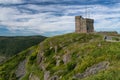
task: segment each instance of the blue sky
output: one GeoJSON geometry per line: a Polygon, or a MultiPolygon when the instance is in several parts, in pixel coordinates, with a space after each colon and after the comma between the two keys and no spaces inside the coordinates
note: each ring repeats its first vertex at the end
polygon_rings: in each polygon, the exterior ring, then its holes
{"type": "Polygon", "coordinates": [[[93,18],[95,21],[94,28],[95,26],[95,31],[118,31],[120,34],[120,1],[118,0],[0,0],[0,36],[7,36],[34,35],[41,35],[52,36],[67,33],[74,32],[75,28],[74,16],[82,15],[84,17],[93,18]],[[86,10],[86,6],[87,8],[87,15],[85,14],[86,10]]]}

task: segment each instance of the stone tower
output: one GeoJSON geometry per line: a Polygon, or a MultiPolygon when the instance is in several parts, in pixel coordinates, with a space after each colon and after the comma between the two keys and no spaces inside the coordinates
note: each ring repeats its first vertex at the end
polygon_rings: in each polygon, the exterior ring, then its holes
{"type": "Polygon", "coordinates": [[[75,16],[75,32],[78,33],[89,33],[94,32],[94,20],[93,19],[85,18],[81,17],[83,16],[75,16]]]}

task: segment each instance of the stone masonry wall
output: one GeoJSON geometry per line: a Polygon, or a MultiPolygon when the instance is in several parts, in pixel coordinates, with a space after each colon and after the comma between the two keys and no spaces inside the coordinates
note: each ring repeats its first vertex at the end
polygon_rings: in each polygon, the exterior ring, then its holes
{"type": "Polygon", "coordinates": [[[94,32],[94,26],[93,23],[94,25],[94,20],[92,19],[84,18],[81,16],[75,16],[75,32],[78,33],[87,33],[94,32]]]}

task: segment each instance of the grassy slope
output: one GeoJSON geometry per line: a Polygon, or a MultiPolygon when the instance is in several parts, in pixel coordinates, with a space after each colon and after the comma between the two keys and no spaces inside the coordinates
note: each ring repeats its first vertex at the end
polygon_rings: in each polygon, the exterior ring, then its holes
{"type": "Polygon", "coordinates": [[[20,57],[16,56],[12,58],[8,61],[0,66],[0,74],[1,80],[12,80],[16,80],[14,72],[16,67],[20,61],[25,59],[26,58],[28,60],[26,64],[27,73],[26,74],[23,78],[22,80],[28,80],[29,74],[32,73],[40,78],[40,80],[43,80],[44,72],[38,67],[37,60],[37,55],[40,51],[44,52],[44,58],[45,58],[44,62],[46,70],[50,71],[50,76],[55,75],[62,76],[60,80],[73,80],[72,78],[75,74],[84,72],[87,68],[97,63],[104,61],[109,61],[110,63],[110,65],[108,69],[104,71],[100,71],[100,72],[94,75],[92,75],[81,80],[120,80],[120,43],[118,42],[114,43],[108,42],[103,41],[103,37],[99,35],[87,34],[81,34],[71,33],[73,34],[68,34],[60,36],[56,36],[51,38],[46,39],[45,41],[40,44],[43,46],[38,45],[32,48],[28,49],[29,50],[34,50],[31,55],[25,56],[25,53],[28,53],[27,50],[18,55],[20,55],[20,57]],[[64,53],[65,55],[67,50],[70,55],[71,55],[71,59],[69,63],[65,64],[64,65],[62,60],[64,53]],[[56,66],[56,61],[55,56],[60,56],[60,61],[61,61],[59,66],[56,66]],[[53,48],[51,49],[49,48],[56,46],[58,47],[57,53],[55,53],[53,48]],[[13,63],[15,59],[17,61],[14,65],[13,63]],[[6,76],[5,74],[7,74],[7,78],[6,76]],[[61,72],[58,71],[62,70],[61,71],[61,72]],[[12,67],[12,71],[11,69],[12,67]]]}
{"type": "Polygon", "coordinates": [[[10,58],[12,59],[7,60],[5,63],[0,65],[0,80],[17,80],[17,78],[15,76],[15,71],[17,67],[18,64],[22,61],[26,59],[27,57],[28,56],[32,53],[30,52],[34,52],[36,48],[36,46],[34,46],[30,48],[26,50],[25,50],[18,54],[13,57],[10,58]]]}
{"type": "Polygon", "coordinates": [[[45,39],[45,37],[43,36],[30,36],[24,37],[26,36],[12,37],[7,37],[1,36],[0,39],[0,55],[3,56],[8,56],[6,57],[13,56],[15,54],[19,53],[19,52],[24,50],[32,46],[37,44],[45,39]]]}

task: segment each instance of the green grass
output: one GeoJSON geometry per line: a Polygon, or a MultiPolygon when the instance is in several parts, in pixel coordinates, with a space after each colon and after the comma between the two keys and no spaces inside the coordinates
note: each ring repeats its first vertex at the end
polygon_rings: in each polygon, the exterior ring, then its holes
{"type": "Polygon", "coordinates": [[[19,63],[27,58],[27,57],[30,53],[32,49],[33,50],[37,47],[35,46],[32,47],[18,54],[13,57],[10,58],[12,59],[7,60],[5,63],[0,65],[0,79],[5,80],[9,80],[7,79],[11,80],[16,80],[17,78],[15,76],[15,71],[19,63]],[[15,79],[13,79],[13,78],[14,78],[15,79]]]}
{"type": "Polygon", "coordinates": [[[120,43],[118,42],[113,42],[115,43],[103,41],[103,37],[102,35],[94,34],[83,34],[69,33],[71,34],[67,34],[53,37],[47,39],[35,47],[30,49],[28,49],[28,51],[32,49],[33,50],[35,50],[32,53],[26,56],[25,54],[29,52],[24,52],[18,55],[21,57],[17,58],[17,56],[14,57],[10,60],[2,65],[0,65],[0,71],[1,75],[3,75],[5,75],[7,72],[12,75],[10,75],[4,79],[4,76],[3,77],[3,80],[8,79],[6,80],[10,80],[9,77],[12,78],[16,78],[14,72],[15,69],[21,60],[27,59],[26,68],[27,72],[26,73],[23,77],[22,80],[28,80],[29,76],[31,73],[40,78],[40,80],[43,80],[44,74],[44,72],[39,65],[41,64],[37,64],[37,54],[42,52],[43,54],[43,60],[44,66],[48,72],[49,70],[50,72],[50,76],[57,75],[62,78],[59,79],[62,80],[80,80],[78,79],[73,79],[73,77],[75,74],[82,73],[89,67],[100,62],[106,61],[110,62],[110,65],[106,70],[100,71],[94,75],[91,75],[87,77],[82,79],[83,80],[120,80],[120,43]],[[63,56],[66,54],[69,54],[70,56],[70,60],[68,63],[64,64],[63,60],[63,56]],[[56,66],[56,56],[59,56],[58,60],[60,60],[60,65],[58,66],[56,66]],[[57,51],[55,54],[55,48],[57,45],[57,51]],[[11,67],[6,68],[9,64],[11,67]],[[16,62],[14,64],[14,60],[18,62],[16,62]]]}

